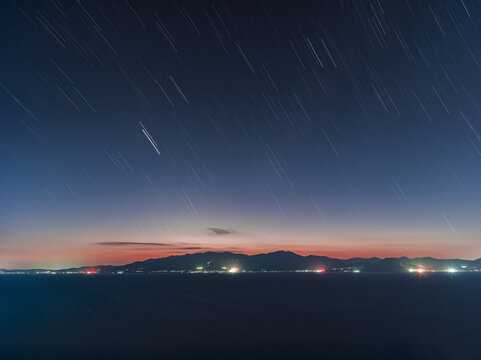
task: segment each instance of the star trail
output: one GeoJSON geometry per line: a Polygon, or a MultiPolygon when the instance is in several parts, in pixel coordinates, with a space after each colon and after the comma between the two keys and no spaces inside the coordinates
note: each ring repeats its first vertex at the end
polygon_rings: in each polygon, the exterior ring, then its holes
{"type": "Polygon", "coordinates": [[[339,257],[364,256],[425,256],[473,258],[481,257],[481,3],[467,0],[337,1],[61,1],[1,2],[0,59],[0,267],[62,267],[81,264],[122,263],[173,254],[212,250],[251,253],[280,250],[339,257]]]}

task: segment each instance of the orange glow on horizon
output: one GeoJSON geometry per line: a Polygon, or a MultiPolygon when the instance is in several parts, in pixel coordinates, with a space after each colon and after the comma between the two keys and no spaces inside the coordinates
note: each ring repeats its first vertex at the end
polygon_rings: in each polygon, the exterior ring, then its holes
{"type": "Polygon", "coordinates": [[[103,246],[92,244],[84,244],[73,247],[69,246],[62,247],[58,246],[43,246],[37,249],[35,246],[0,249],[0,268],[19,269],[35,268],[56,269],[85,266],[108,265],[122,265],[138,261],[143,261],[148,259],[210,251],[217,252],[231,252],[252,255],[262,253],[267,253],[281,250],[290,251],[303,256],[312,255],[324,256],[343,259],[358,257],[368,258],[373,257],[385,258],[406,256],[410,258],[429,256],[440,258],[472,258],[472,250],[468,248],[441,246],[425,246],[409,247],[392,244],[388,245],[364,245],[357,248],[342,246],[303,246],[288,244],[280,244],[276,246],[251,246],[243,248],[231,246],[234,244],[203,246],[182,247],[142,246],[133,245],[125,246],[103,246]]]}

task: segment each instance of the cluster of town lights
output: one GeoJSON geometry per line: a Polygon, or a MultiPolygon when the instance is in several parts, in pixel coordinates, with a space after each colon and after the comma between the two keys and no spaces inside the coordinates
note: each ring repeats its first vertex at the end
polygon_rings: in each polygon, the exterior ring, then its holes
{"type": "MultiPolygon", "coordinates": [[[[464,265],[459,268],[450,267],[442,270],[428,269],[421,267],[413,267],[406,269],[409,273],[421,275],[427,273],[437,273],[442,272],[451,274],[463,272],[481,271],[481,269],[476,268],[470,269],[464,265]]],[[[49,270],[32,272],[19,270],[17,271],[4,271],[0,270],[0,274],[33,274],[31,273],[40,274],[78,274],[93,275],[101,273],[98,269],[91,269],[93,268],[81,271],[53,271],[49,270]]],[[[218,273],[230,273],[232,274],[242,272],[250,272],[250,271],[242,270],[238,267],[235,266],[231,267],[222,267],[222,270],[210,270],[212,271],[205,270],[203,266],[197,266],[194,271],[185,270],[173,271],[176,272],[202,272],[207,273],[211,272],[218,273]]],[[[294,272],[307,272],[324,273],[329,271],[338,272],[345,272],[360,273],[362,269],[334,269],[316,268],[318,269],[294,270],[294,272]]],[[[113,273],[118,274],[130,273],[129,271],[120,270],[113,273]]],[[[153,273],[162,272],[169,272],[169,270],[163,271],[153,271],[153,273]]],[[[144,272],[136,270],[132,272],[144,272]]]]}
{"type": "MultiPolygon", "coordinates": [[[[429,270],[425,268],[421,267],[417,267],[415,268],[409,268],[408,271],[410,273],[423,274],[427,272],[437,272],[440,270],[429,270]]],[[[232,267],[228,268],[223,266],[223,269],[229,273],[238,273],[241,269],[238,267],[232,267]]],[[[455,273],[459,271],[455,268],[450,267],[445,270],[441,270],[440,272],[455,273]]],[[[85,270],[84,274],[91,275],[98,273],[95,269],[90,269],[86,271],[85,270]]],[[[326,268],[319,268],[314,271],[320,273],[326,272],[326,268]]],[[[195,268],[198,271],[203,271],[204,269],[201,265],[195,268]]],[[[350,270],[355,273],[359,273],[361,271],[358,269],[350,270]]],[[[123,271],[118,271],[117,274],[123,274],[123,271]]],[[[56,272],[51,272],[54,273],[56,272]]]]}
{"type": "MultiPolygon", "coordinates": [[[[424,268],[418,267],[420,268],[410,268],[407,270],[411,273],[415,273],[422,274],[426,272],[436,272],[433,270],[427,270],[424,268]]],[[[458,270],[454,268],[449,268],[445,270],[445,272],[452,273],[456,273],[458,270]]]]}
{"type": "Polygon", "coordinates": [[[413,272],[421,274],[425,272],[426,270],[423,268],[411,268],[408,270],[410,273],[414,273],[413,272]]]}

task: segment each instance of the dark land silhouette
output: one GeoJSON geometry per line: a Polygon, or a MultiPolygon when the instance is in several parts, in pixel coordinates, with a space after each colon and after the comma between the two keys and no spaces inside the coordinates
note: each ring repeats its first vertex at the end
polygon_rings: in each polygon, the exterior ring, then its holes
{"type": "MultiPolygon", "coordinates": [[[[395,258],[360,258],[340,259],[313,255],[303,256],[287,251],[277,251],[272,253],[250,255],[228,252],[206,252],[171,256],[134,262],[129,264],[117,266],[109,265],[89,266],[85,267],[56,270],[57,273],[74,272],[117,273],[131,273],[174,272],[185,271],[189,272],[228,271],[234,269],[241,272],[258,271],[316,271],[335,272],[352,271],[375,272],[405,272],[420,269],[427,271],[472,271],[481,270],[481,258],[474,260],[450,259],[438,259],[430,257],[414,258],[403,257],[395,258]]],[[[22,270],[29,273],[44,271],[40,269],[22,270]]],[[[6,273],[13,272],[17,270],[2,270],[6,273]]]]}

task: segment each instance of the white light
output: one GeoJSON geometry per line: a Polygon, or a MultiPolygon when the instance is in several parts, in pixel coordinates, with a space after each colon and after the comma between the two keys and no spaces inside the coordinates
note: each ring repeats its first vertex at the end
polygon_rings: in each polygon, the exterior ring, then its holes
{"type": "Polygon", "coordinates": [[[448,267],[447,272],[451,273],[455,273],[457,270],[453,268],[449,268],[448,267]]]}
{"type": "Polygon", "coordinates": [[[410,273],[415,272],[415,269],[413,268],[409,268],[408,270],[410,273]]]}
{"type": "Polygon", "coordinates": [[[353,270],[354,273],[360,273],[360,270],[358,269],[353,270]]]}
{"type": "Polygon", "coordinates": [[[239,268],[235,267],[233,267],[229,269],[228,272],[231,273],[235,273],[239,271],[239,268]]]}

